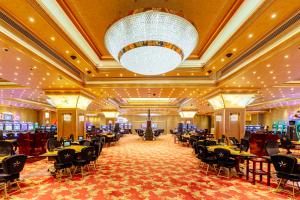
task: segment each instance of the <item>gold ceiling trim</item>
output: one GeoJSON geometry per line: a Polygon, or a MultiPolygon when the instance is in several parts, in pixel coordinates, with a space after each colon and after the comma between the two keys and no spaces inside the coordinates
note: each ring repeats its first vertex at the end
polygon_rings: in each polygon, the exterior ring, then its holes
{"type": "Polygon", "coordinates": [[[118,54],[118,60],[120,61],[123,55],[128,52],[134,49],[142,47],[146,47],[150,46],[166,48],[171,50],[179,54],[182,60],[184,59],[184,55],[182,49],[181,49],[177,46],[171,43],[163,41],[153,40],[149,40],[147,41],[141,41],[130,44],[121,49],[118,54]]]}
{"type": "Polygon", "coordinates": [[[16,98],[2,98],[3,100],[12,101],[17,103],[21,103],[28,104],[33,106],[37,106],[47,108],[53,110],[55,110],[55,108],[52,108],[54,107],[48,104],[38,102],[24,99],[16,98]]]}

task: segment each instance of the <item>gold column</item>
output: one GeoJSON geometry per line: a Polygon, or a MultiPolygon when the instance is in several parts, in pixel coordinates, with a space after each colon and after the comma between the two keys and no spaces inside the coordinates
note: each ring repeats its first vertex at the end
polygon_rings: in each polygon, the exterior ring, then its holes
{"type": "Polygon", "coordinates": [[[72,133],[74,135],[74,139],[77,139],[79,135],[80,136],[85,136],[85,122],[84,111],[79,109],[57,109],[57,113],[58,119],[57,123],[58,137],[59,140],[62,136],[64,139],[68,139],[72,133]]]}

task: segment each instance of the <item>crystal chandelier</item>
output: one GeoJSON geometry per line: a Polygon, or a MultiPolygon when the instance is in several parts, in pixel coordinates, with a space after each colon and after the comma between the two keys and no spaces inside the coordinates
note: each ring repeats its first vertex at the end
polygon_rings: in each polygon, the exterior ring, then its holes
{"type": "Polygon", "coordinates": [[[159,9],[141,9],[133,11],[131,14],[115,22],[107,31],[105,37],[105,44],[108,50],[115,59],[123,66],[129,70],[139,74],[148,75],[156,75],[168,72],[174,69],[182,63],[193,51],[198,41],[198,33],[195,27],[188,21],[171,10],[158,8],[159,9]]]}

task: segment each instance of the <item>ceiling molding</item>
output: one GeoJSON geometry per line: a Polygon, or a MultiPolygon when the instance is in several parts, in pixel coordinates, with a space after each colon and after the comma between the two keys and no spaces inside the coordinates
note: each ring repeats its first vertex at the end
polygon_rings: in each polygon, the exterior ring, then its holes
{"type": "Polygon", "coordinates": [[[277,47],[296,35],[300,33],[300,26],[297,26],[279,38],[276,37],[283,32],[296,23],[300,18],[300,12],[297,13],[297,14],[288,20],[283,24],[271,33],[269,34],[264,38],[259,41],[250,49],[241,55],[231,62],[221,70],[218,72],[217,77],[218,81],[222,80],[232,75],[246,66],[269,52],[273,49],[277,47]],[[273,43],[272,43],[250,57],[249,56],[258,50],[273,39],[277,38],[273,43]],[[243,59],[248,58],[245,60],[243,59]],[[242,62],[239,64],[237,63],[242,62]]]}

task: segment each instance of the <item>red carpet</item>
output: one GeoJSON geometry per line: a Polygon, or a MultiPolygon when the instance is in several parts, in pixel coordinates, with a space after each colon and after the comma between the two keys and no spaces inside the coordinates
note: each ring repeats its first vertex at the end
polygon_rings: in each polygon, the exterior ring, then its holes
{"type": "Polygon", "coordinates": [[[199,171],[199,162],[196,158],[191,148],[183,147],[179,144],[173,144],[173,138],[169,135],[160,137],[157,141],[150,142],[142,141],[138,136],[132,135],[125,135],[116,145],[104,149],[98,163],[98,169],[89,171],[83,179],[78,174],[72,178],[63,178],[62,183],[50,176],[47,170],[53,164],[45,159],[37,162],[27,164],[21,177],[23,180],[21,185],[22,192],[12,190],[10,193],[10,199],[55,199],[57,200],[66,199],[70,200],[75,199],[146,199],[152,200],[159,199],[174,199],[178,200],[183,199],[189,200],[194,199],[231,199],[235,200],[240,199],[262,200],[275,199],[287,199],[288,195],[284,193],[274,193],[274,183],[272,188],[259,184],[255,186],[243,179],[235,178],[229,179],[216,177],[212,171],[206,179],[204,174],[199,171]]]}

